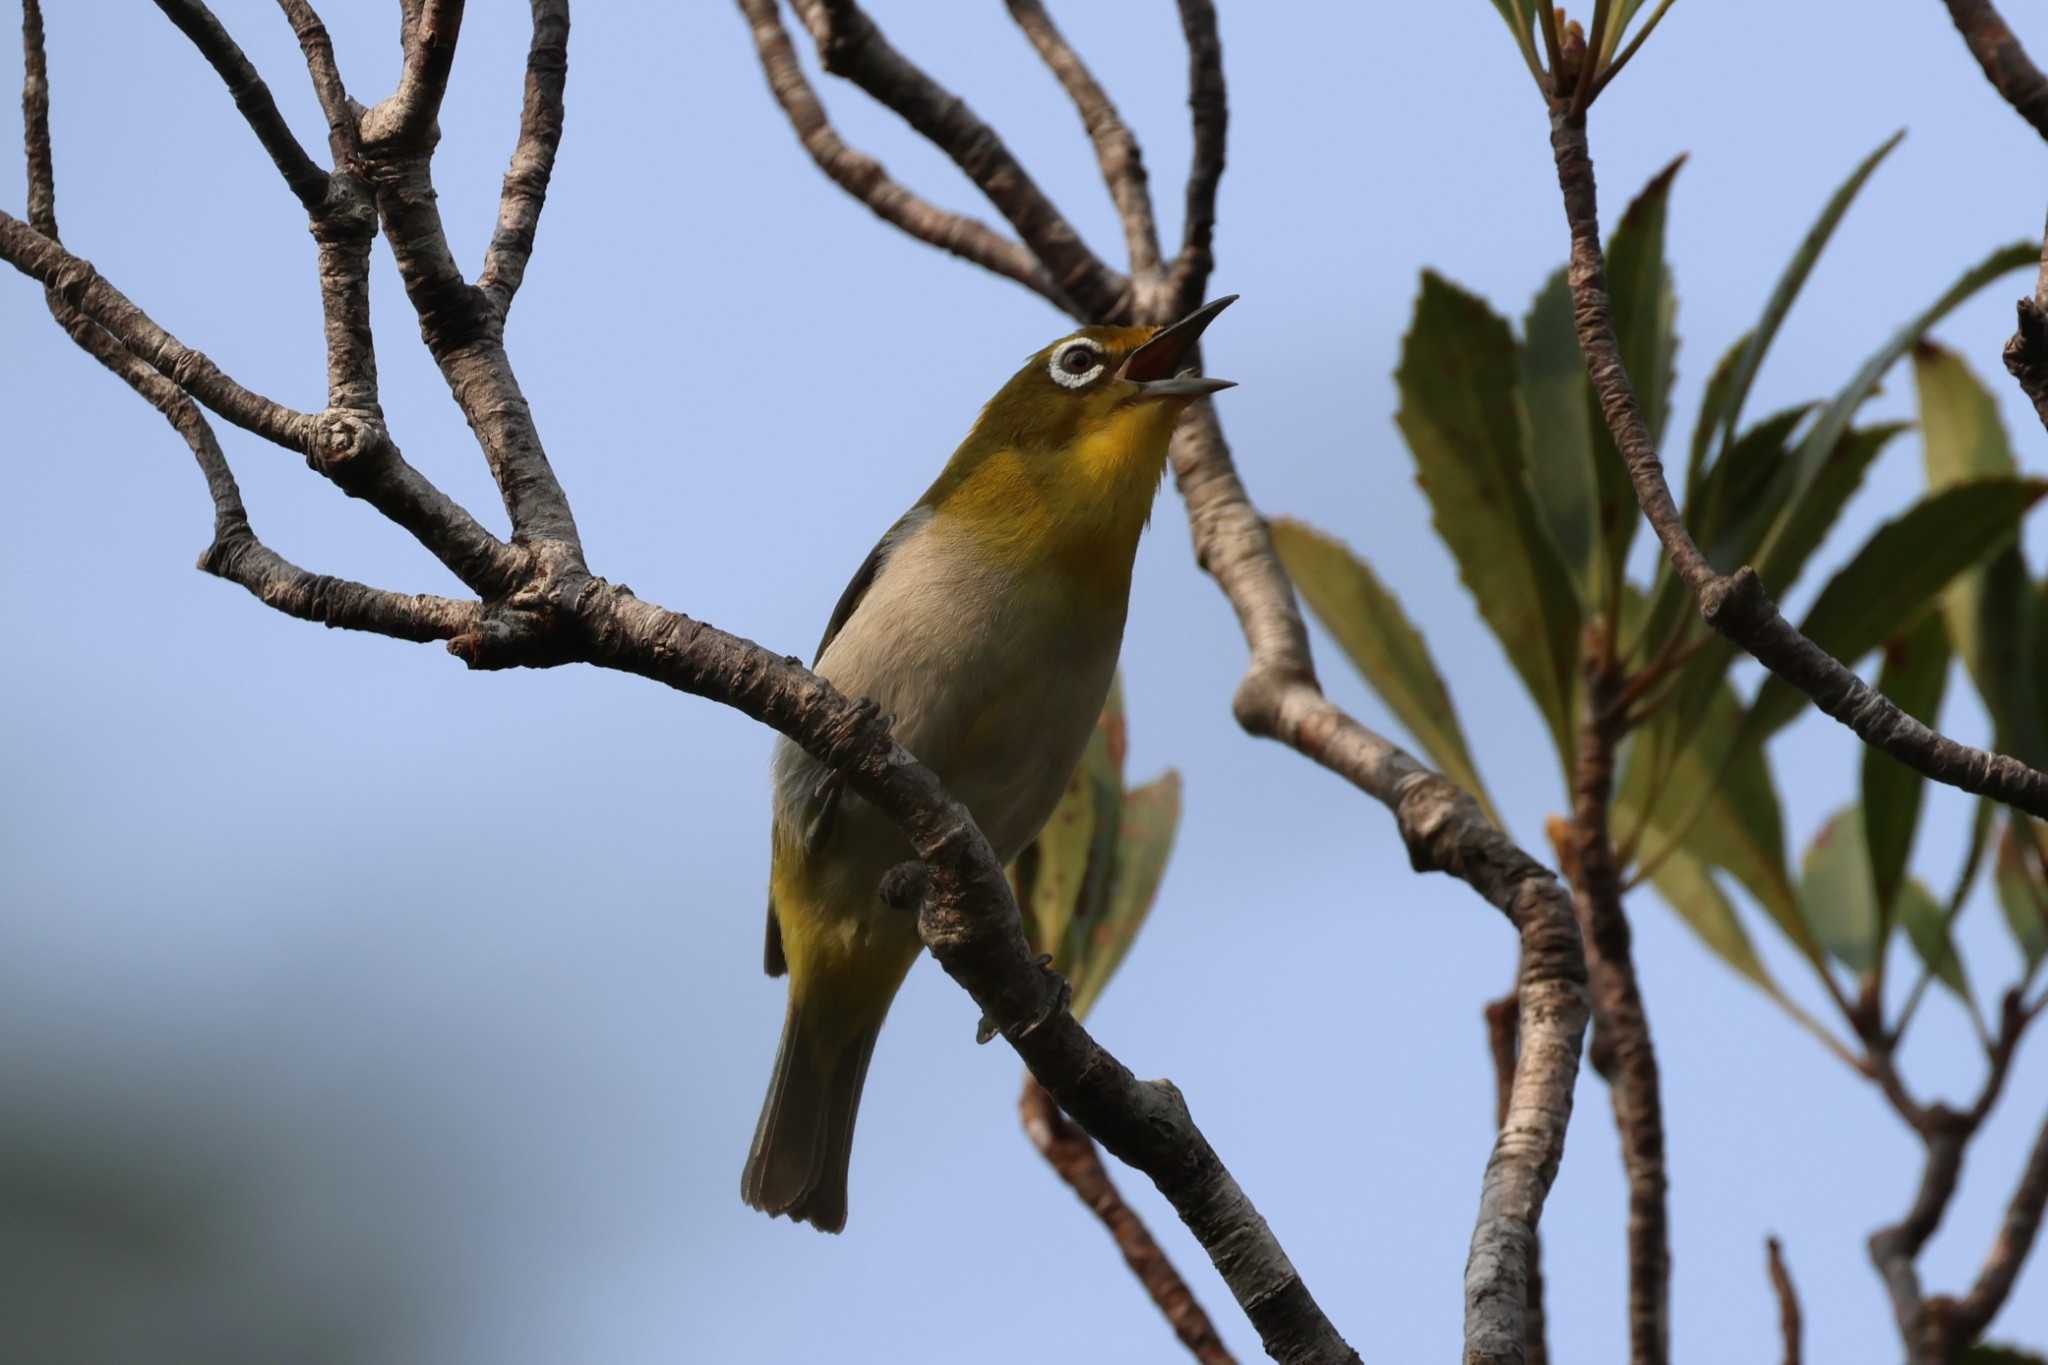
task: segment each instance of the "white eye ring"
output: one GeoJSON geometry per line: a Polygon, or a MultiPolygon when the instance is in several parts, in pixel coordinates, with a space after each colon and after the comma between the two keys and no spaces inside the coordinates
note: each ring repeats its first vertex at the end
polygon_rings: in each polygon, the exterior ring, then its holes
{"type": "Polygon", "coordinates": [[[1057,347],[1050,356],[1047,369],[1055,382],[1068,389],[1079,389],[1093,382],[1103,373],[1105,362],[1103,349],[1095,342],[1086,338],[1076,338],[1057,347]],[[1094,358],[1093,367],[1075,373],[1066,367],[1066,362],[1077,353],[1086,353],[1094,358]]]}

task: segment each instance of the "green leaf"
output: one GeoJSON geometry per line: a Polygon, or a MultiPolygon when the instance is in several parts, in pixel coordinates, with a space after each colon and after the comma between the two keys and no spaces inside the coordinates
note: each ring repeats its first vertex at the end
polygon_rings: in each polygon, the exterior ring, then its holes
{"type": "Polygon", "coordinates": [[[1072,1008],[1077,1018],[1085,1016],[1120,965],[1154,903],[1177,830],[1181,807],[1181,784],[1178,774],[1170,771],[1158,779],[1127,793],[1123,799],[1106,915],[1088,931],[1085,941],[1074,945],[1077,965],[1071,979],[1074,992],[1072,1008]]]}
{"type": "Polygon", "coordinates": [[[1034,842],[1013,864],[1012,878],[1036,950],[1053,953],[1055,970],[1070,975],[1075,962],[1064,946],[1073,927],[1099,917],[1106,911],[1107,878],[1122,795],[1121,751],[1122,711],[1120,685],[1114,684],[1104,710],[1061,799],[1034,842]]]}
{"type": "MultiPolygon", "coordinates": [[[[1897,519],[1883,525],[1822,590],[1800,627],[1803,634],[1836,658],[1850,665],[1878,644],[1894,622],[1912,615],[1963,570],[2013,535],[2025,513],[2048,488],[2047,482],[1999,477],[1955,485],[1928,495],[1897,519]]],[[[1747,737],[1758,744],[1799,714],[1806,699],[1794,686],[1773,675],[1763,683],[1744,728],[1747,737]]]]}
{"type": "Polygon", "coordinates": [[[2033,852],[2023,850],[2022,840],[2038,840],[2024,816],[2012,815],[2002,830],[1997,850],[1995,878],[1997,893],[2005,918],[2028,971],[2032,971],[2044,956],[2048,956],[2048,888],[2044,888],[2037,874],[2040,862],[2033,852]]]}
{"type": "Polygon", "coordinates": [[[1901,888],[1897,904],[1898,918],[1915,950],[1934,977],[1961,999],[1968,1002],[1971,994],[1963,964],[1954,947],[1943,908],[1924,884],[1915,878],[1901,888]]]}
{"type": "Polygon", "coordinates": [[[1948,312],[1997,278],[2018,269],[2038,267],[2040,244],[2020,242],[1999,249],[1968,271],[1931,306],[1900,329],[1858,370],[1846,387],[1831,402],[1797,450],[1792,487],[1796,493],[1805,490],[1819,474],[1858,409],[1875,388],[1881,376],[1948,312]]]}
{"type": "MultiPolygon", "coordinates": [[[[1921,811],[1925,777],[1877,748],[1862,745],[1862,800],[1871,859],[1873,887],[1881,917],[1888,923],[1890,910],[1902,886],[1921,811]]],[[[1951,653],[1941,612],[1929,609],[1884,645],[1884,663],[1877,682],[1877,689],[1912,717],[1932,726],[1945,691],[1951,653]]]]}
{"type": "Polygon", "coordinates": [[[1804,858],[1799,896],[1805,918],[1815,938],[1836,958],[1860,976],[1868,977],[1875,969],[1879,949],[1880,919],[1870,872],[1861,810],[1853,805],[1838,812],[1823,826],[1804,858]]]}
{"type": "Polygon", "coordinates": [[[1773,414],[1743,434],[1708,471],[1695,509],[1690,509],[1687,520],[1696,542],[1717,570],[1728,573],[1748,562],[1783,508],[1772,500],[1772,487],[1786,465],[1792,434],[1814,407],[1804,403],[1773,414]]]}
{"type": "MultiPolygon", "coordinates": [[[[1866,157],[1831,197],[1793,255],[1767,301],[1762,316],[1747,339],[1731,383],[1731,394],[1721,420],[1723,448],[1732,444],[1746,400],[1764,358],[1791,307],[1844,214],[1874,170],[1904,136],[1903,128],[1866,157]]],[[[1711,425],[1706,414],[1702,414],[1702,425],[1711,425]]]]}
{"type": "Polygon", "coordinates": [[[1432,507],[1433,524],[1459,565],[1462,579],[1543,715],[1565,770],[1571,766],[1580,606],[1559,548],[1536,506],[1529,484],[1516,393],[1519,352],[1509,327],[1479,299],[1426,271],[1396,378],[1402,401],[1396,418],[1415,460],[1418,480],[1432,507]]]}
{"type": "Polygon", "coordinates": [[[1519,390],[1528,426],[1530,469],[1536,497],[1563,555],[1583,593],[1605,582],[1598,569],[1601,559],[1601,483],[1595,468],[1594,427],[1602,420],[1589,402],[1589,385],[1579,345],[1565,270],[1558,270],[1537,295],[1525,319],[1519,390]]]}
{"type": "MultiPolygon", "coordinates": [[[[1959,575],[1943,593],[1943,608],[1956,644],[1994,722],[1996,747],[2036,766],[2047,757],[2036,662],[2038,602],[2015,536],[1985,562],[1959,575]]],[[[2016,475],[2017,468],[1993,397],[1955,354],[1924,343],[1914,349],[1914,368],[1929,487],[1942,488],[1973,479],[2016,475]]]]}
{"type": "Polygon", "coordinates": [[[1692,513],[1700,484],[1709,464],[1709,453],[1721,425],[1726,419],[1734,399],[1741,361],[1754,337],[1754,332],[1742,336],[1721,357],[1708,379],[1692,433],[1687,469],[1685,509],[1688,515],[1692,513]]]}
{"type": "Polygon", "coordinates": [[[1742,714],[1726,679],[1719,681],[1700,720],[1680,732],[1664,724],[1632,741],[1613,805],[1613,822],[1618,845],[1639,848],[1643,864],[1660,872],[1675,847],[1733,875],[1808,958],[1817,962],[1820,950],[1806,928],[1786,865],[1781,810],[1769,768],[1759,748],[1736,749],[1733,742],[1742,714]],[[1661,786],[1655,775],[1664,769],[1661,786]]]}
{"type": "Polygon", "coordinates": [[[1422,636],[1367,564],[1338,541],[1302,523],[1284,519],[1271,524],[1273,538],[1284,567],[1311,608],[1375,692],[1443,774],[1474,797],[1497,825],[1501,822],[1476,769],[1451,698],[1422,636]]]}
{"type": "Polygon", "coordinates": [[[1666,857],[1651,879],[1652,885],[1702,942],[1728,965],[1773,995],[1779,988],[1760,959],[1734,907],[1703,861],[1682,850],[1675,850],[1666,857]]]}

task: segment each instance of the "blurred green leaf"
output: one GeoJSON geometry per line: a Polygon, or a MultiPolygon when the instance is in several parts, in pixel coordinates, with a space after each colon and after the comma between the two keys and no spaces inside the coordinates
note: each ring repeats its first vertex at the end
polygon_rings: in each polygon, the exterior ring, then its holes
{"type": "MultiPolygon", "coordinates": [[[[1924,776],[1879,749],[1862,745],[1862,800],[1869,845],[1873,885],[1880,914],[1886,921],[1901,887],[1917,831],[1925,784],[1924,776]]],[[[1951,654],[1941,612],[1929,608],[1884,645],[1884,663],[1877,682],[1878,690],[1914,718],[1932,726],[1944,695],[1951,654]]]]}
{"type": "Polygon", "coordinates": [[[1817,963],[1820,950],[1807,930],[1786,865],[1781,812],[1771,773],[1759,748],[1735,749],[1733,741],[1742,715],[1731,686],[1722,679],[1701,718],[1685,732],[1662,731],[1665,754],[1659,754],[1656,733],[1641,735],[1631,744],[1613,805],[1613,824],[1618,845],[1636,847],[1642,863],[1659,873],[1675,849],[1686,851],[1712,867],[1726,870],[1751,893],[1798,948],[1817,963]]]}
{"type": "MultiPolygon", "coordinates": [[[[1973,267],[1926,310],[1906,324],[1866,361],[1843,390],[1833,399],[1799,447],[1795,457],[1791,488],[1800,495],[1818,476],[1853,417],[1887,370],[1948,312],[1989,283],[2014,270],[2037,268],[2040,252],[2040,243],[2019,242],[2000,248],[1973,267]]],[[[1768,579],[1766,583],[1774,591],[1783,591],[1782,586],[1768,579]]]]}
{"type": "Polygon", "coordinates": [[[1666,857],[1651,879],[1652,885],[1702,942],[1729,966],[1775,996],[1779,988],[1760,959],[1732,903],[1714,879],[1711,869],[1701,860],[1682,850],[1675,850],[1666,857]]]}
{"type": "MultiPolygon", "coordinates": [[[[2036,656],[2038,603],[2015,535],[2002,549],[1958,576],[1943,593],[1943,606],[1955,644],[1994,722],[1996,747],[2034,765],[2047,758],[2036,656]]],[[[1914,368],[1929,487],[1940,488],[1975,479],[2016,475],[2017,468],[1993,397],[1955,354],[1925,343],[1914,348],[1914,368]]]]}
{"type": "Polygon", "coordinates": [[[1933,976],[1961,999],[1967,1001],[1972,997],[1961,957],[1955,951],[1943,908],[1928,888],[1916,878],[1901,887],[1897,903],[1897,916],[1915,950],[1933,976]]]}
{"type": "MultiPolygon", "coordinates": [[[[1596,602],[1595,589],[1605,583],[1597,568],[1601,560],[1601,482],[1595,468],[1594,426],[1602,421],[1596,409],[1589,405],[1589,388],[1564,269],[1558,270],[1538,293],[1525,319],[1519,390],[1528,427],[1531,476],[1537,500],[1581,591],[1596,602]]],[[[1628,507],[1633,521],[1633,497],[1628,507]]]]}
{"type": "MultiPolygon", "coordinates": [[[[1732,445],[1746,399],[1768,350],[1819,257],[1851,203],[1881,161],[1894,149],[1904,135],[1903,128],[1865,158],[1831,197],[1793,255],[1767,301],[1762,316],[1746,340],[1730,386],[1730,395],[1720,416],[1723,449],[1732,445]]],[[[1712,415],[1703,411],[1700,423],[1711,430],[1712,415]]]]}
{"type": "Polygon", "coordinates": [[[1474,764],[1453,703],[1424,640],[1366,562],[1335,539],[1297,521],[1281,519],[1270,525],[1275,545],[1286,570],[1309,605],[1373,689],[1443,774],[1478,800],[1490,820],[1501,822],[1474,764]]]}
{"type": "Polygon", "coordinates": [[[1479,299],[1426,271],[1396,378],[1402,399],[1396,418],[1416,462],[1418,481],[1431,504],[1434,526],[1458,563],[1461,577],[1546,721],[1564,769],[1572,764],[1573,706],[1581,609],[1560,551],[1533,499],[1523,448],[1522,419],[1516,400],[1518,350],[1509,326],[1479,299]]]}
{"type": "Polygon", "coordinates": [[[1154,903],[1177,830],[1181,807],[1181,786],[1178,774],[1171,772],[1124,795],[1106,915],[1087,932],[1085,941],[1073,945],[1078,964],[1071,979],[1075,993],[1072,1008],[1077,1018],[1085,1016],[1123,960],[1154,903]]]}
{"type": "Polygon", "coordinates": [[[1876,966],[1879,948],[1880,918],[1872,884],[1861,810],[1853,805],[1836,813],[1821,829],[1804,858],[1799,896],[1805,918],[1815,938],[1835,957],[1860,976],[1869,976],[1876,966]]]}
{"type": "MultiPolygon", "coordinates": [[[[1928,495],[1899,517],[1883,525],[1822,590],[1800,627],[1803,634],[1836,658],[1852,665],[1880,642],[1892,624],[1911,615],[1988,550],[2004,543],[2048,486],[2042,481],[2000,478],[1954,485],[1928,495]]],[[[1792,685],[1773,675],[1761,685],[1744,730],[1747,741],[1760,743],[1798,715],[1807,698],[1792,685]]]]}
{"type": "Polygon", "coordinates": [[[2033,970],[2048,950],[2048,888],[2044,888],[2038,874],[2040,863],[2034,852],[2023,849],[2021,841],[2037,838],[2024,816],[2011,815],[2001,833],[1996,856],[1996,890],[2005,919],[2028,970],[2033,970]]]}
{"type": "Polygon", "coordinates": [[[1684,510],[1689,518],[1693,514],[1700,485],[1709,465],[1709,452],[1734,399],[1741,361],[1754,336],[1753,331],[1738,339],[1722,356],[1709,376],[1693,428],[1688,459],[1684,510]]]}
{"type": "Polygon", "coordinates": [[[1786,465],[1792,434],[1815,405],[1802,404],[1775,413],[1747,431],[1714,463],[1703,482],[1696,511],[1688,515],[1688,525],[1703,552],[1718,571],[1730,572],[1749,561],[1782,508],[1771,500],[1772,487],[1786,465]]]}
{"type": "MultiPolygon", "coordinates": [[[[1630,204],[1607,243],[1606,272],[1620,354],[1653,443],[1661,449],[1668,424],[1677,343],[1675,331],[1676,298],[1664,253],[1670,189],[1685,158],[1681,155],[1657,174],[1630,204]]],[[[1615,600],[1633,538],[1642,521],[1628,475],[1589,384],[1581,387],[1593,443],[1592,458],[1598,499],[1597,532],[1606,574],[1603,591],[1592,600],[1604,608],[1615,600]]]]}

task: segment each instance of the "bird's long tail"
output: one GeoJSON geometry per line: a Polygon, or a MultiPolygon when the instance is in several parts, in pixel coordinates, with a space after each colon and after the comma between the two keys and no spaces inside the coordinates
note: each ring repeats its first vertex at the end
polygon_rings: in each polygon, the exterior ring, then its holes
{"type": "Polygon", "coordinates": [[[848,1171],[856,1116],[882,1018],[848,1029],[843,1016],[825,1020],[808,1018],[792,993],[775,1068],[742,1178],[742,1195],[745,1203],[774,1215],[785,1215],[831,1233],[841,1232],[846,1222],[848,1171]]]}

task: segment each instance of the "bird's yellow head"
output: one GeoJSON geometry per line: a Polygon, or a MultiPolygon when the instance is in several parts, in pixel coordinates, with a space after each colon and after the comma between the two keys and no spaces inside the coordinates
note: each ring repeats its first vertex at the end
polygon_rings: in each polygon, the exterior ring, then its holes
{"type": "Polygon", "coordinates": [[[922,502],[938,517],[968,532],[991,553],[1017,566],[1064,569],[1106,587],[1127,586],[1130,562],[1161,478],[1172,428],[1190,401],[1232,386],[1232,381],[1197,376],[1191,367],[1196,341],[1211,321],[1237,297],[1225,296],[1166,327],[1087,327],[1066,336],[1033,355],[986,405],[975,425],[922,502]]]}

